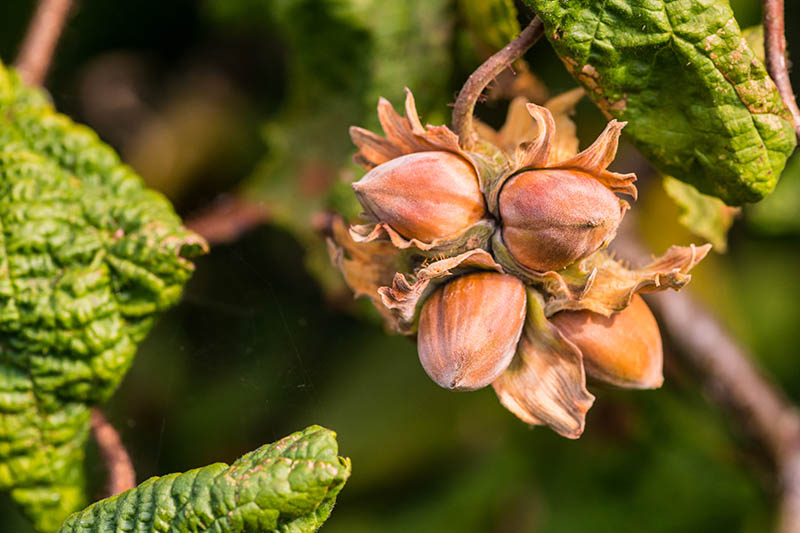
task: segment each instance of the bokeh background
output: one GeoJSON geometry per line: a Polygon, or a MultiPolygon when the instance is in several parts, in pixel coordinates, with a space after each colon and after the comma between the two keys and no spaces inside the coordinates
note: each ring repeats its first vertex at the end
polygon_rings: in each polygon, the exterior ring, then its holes
{"type": "MultiPolygon", "coordinates": [[[[412,341],[387,334],[367,305],[352,302],[315,231],[323,212],[356,210],[348,184],[361,173],[349,160],[354,151],[347,134],[348,124],[376,127],[375,105],[380,94],[401,107],[403,86],[413,89],[424,121],[444,124],[460,84],[509,31],[488,17],[471,17],[476,2],[445,0],[144,0],[133,2],[77,0],[46,84],[60,110],[91,126],[186,216],[231,197],[262,203],[270,221],[201,258],[181,304],[163,317],[139,351],[134,366],[106,410],[133,457],[139,479],[226,460],[315,422],[338,431],[342,454],[353,458],[353,474],[323,532],[487,532],[768,531],[772,525],[777,484],[766,456],[738,424],[709,400],[695,375],[666,349],[666,384],[659,391],[637,392],[590,386],[597,398],[580,441],[568,441],[543,428],[529,429],[500,406],[491,390],[455,394],[436,387],[420,368],[412,341]]],[[[726,255],[715,254],[699,266],[690,290],[713,310],[793,400],[800,401],[800,157],[794,155],[774,195],[735,220],[726,255]]],[[[639,230],[656,252],[673,243],[703,242],[678,224],[678,211],[651,170],[631,147],[623,144],[616,167],[640,173],[639,230]]],[[[29,0],[3,0],[0,9],[0,59],[13,60],[35,3],[29,0]]],[[[526,56],[535,74],[553,95],[576,86],[544,40],[526,56]]],[[[584,99],[575,116],[583,147],[601,131],[605,119],[584,99]]],[[[7,500],[0,498],[0,532],[26,533],[30,530],[7,500]]],[[[789,51],[800,51],[800,4],[786,2],[789,51]]],[[[735,0],[733,6],[742,27],[760,23],[758,0],[735,0]]],[[[497,100],[480,107],[479,114],[490,124],[500,124],[506,105],[497,100]]],[[[92,448],[87,466],[100,496],[105,474],[92,448]]],[[[523,24],[530,15],[520,7],[523,24]]]]}

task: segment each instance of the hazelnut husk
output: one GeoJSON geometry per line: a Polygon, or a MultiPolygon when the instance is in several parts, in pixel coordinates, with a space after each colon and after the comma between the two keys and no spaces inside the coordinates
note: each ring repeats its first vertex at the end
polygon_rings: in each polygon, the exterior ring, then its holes
{"type": "Polygon", "coordinates": [[[502,234],[503,241],[513,258],[521,265],[535,271],[557,271],[589,255],[608,243],[614,237],[627,204],[619,199],[611,190],[588,174],[575,170],[547,169],[526,171],[514,176],[504,185],[499,197],[499,210],[503,225],[502,234]]]}
{"type": "Polygon", "coordinates": [[[526,295],[523,283],[514,276],[491,272],[483,272],[463,275],[437,289],[423,305],[420,316],[418,334],[418,350],[421,364],[431,379],[444,388],[459,390],[477,390],[490,384],[503,372],[512,360],[523,328],[526,310],[526,295]]]}
{"type": "Polygon", "coordinates": [[[361,205],[376,221],[386,223],[405,238],[428,242],[458,235],[485,216],[484,200],[479,185],[477,173],[471,164],[456,154],[443,151],[426,151],[399,156],[375,167],[353,186],[361,205]]]}
{"type": "Polygon", "coordinates": [[[644,300],[635,294],[628,307],[608,317],[589,311],[566,311],[555,314],[550,320],[563,334],[582,351],[585,370],[590,376],[617,386],[628,388],[649,389],[660,387],[663,382],[663,355],[662,342],[657,322],[644,300]]]}

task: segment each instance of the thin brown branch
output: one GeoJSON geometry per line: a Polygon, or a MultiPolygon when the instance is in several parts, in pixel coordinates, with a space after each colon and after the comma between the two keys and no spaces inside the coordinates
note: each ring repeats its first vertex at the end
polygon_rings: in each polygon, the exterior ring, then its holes
{"type": "Polygon", "coordinates": [[[530,23],[517,37],[502,49],[486,60],[468,79],[460,91],[454,106],[452,117],[452,125],[454,130],[458,135],[461,146],[468,149],[474,145],[473,118],[473,112],[476,104],[485,88],[505,69],[522,56],[543,35],[543,24],[537,15],[530,23]]]}
{"type": "Polygon", "coordinates": [[[108,473],[107,496],[112,496],[133,488],[136,484],[136,479],[134,467],[117,431],[110,424],[99,409],[95,408],[91,410],[91,425],[92,433],[97,443],[108,473]]]}
{"type": "Polygon", "coordinates": [[[777,88],[795,123],[795,130],[800,139],[800,113],[791,84],[788,69],[786,54],[786,46],[784,16],[784,0],[762,0],[765,51],[766,67],[777,88]]]}
{"type": "Polygon", "coordinates": [[[64,27],[67,16],[72,6],[72,0],[40,0],[23,41],[15,65],[24,81],[31,85],[41,85],[49,67],[56,45],[64,27]]]}
{"type": "Polygon", "coordinates": [[[233,242],[245,233],[266,222],[271,218],[271,213],[264,202],[255,202],[237,194],[225,194],[217,198],[212,204],[187,218],[184,225],[204,237],[210,245],[228,244],[233,242]]]}
{"type": "MultiPolygon", "coordinates": [[[[780,483],[781,499],[778,529],[781,533],[800,533],[800,415],[775,384],[756,368],[750,355],[706,309],[695,301],[685,292],[669,292],[647,295],[647,301],[660,320],[664,333],[678,353],[702,375],[715,399],[732,410],[745,427],[759,440],[774,462],[780,483]]],[[[650,256],[629,234],[621,234],[616,241],[618,252],[632,260],[644,263],[650,256]]]]}

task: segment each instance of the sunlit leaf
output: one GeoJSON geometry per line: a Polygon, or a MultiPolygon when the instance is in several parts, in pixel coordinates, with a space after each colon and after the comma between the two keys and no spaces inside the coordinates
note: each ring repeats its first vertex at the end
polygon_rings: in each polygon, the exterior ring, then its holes
{"type": "Polygon", "coordinates": [[[796,144],[791,118],[764,66],[757,58],[744,39],[727,0],[650,1],[621,0],[614,2],[591,0],[564,2],[557,0],[525,0],[545,22],[545,33],[571,74],[583,84],[591,98],[610,117],[629,122],[625,132],[637,146],[661,171],[693,185],[701,192],[719,197],[730,205],[758,201],[773,190],[786,161],[796,144]]]}
{"type": "Polygon", "coordinates": [[[219,463],[183,473],[151,478],[138,487],[92,505],[66,520],[58,533],[104,533],[110,531],[168,531],[172,533],[186,533],[202,531],[236,533],[314,533],[329,516],[339,492],[350,475],[350,460],[339,456],[335,433],[319,426],[313,426],[245,455],[229,466],[219,463]]]}
{"type": "Polygon", "coordinates": [[[148,332],[157,313],[175,304],[194,267],[189,259],[205,250],[204,240],[184,228],[166,198],[150,189],[90,130],[55,112],[41,91],[24,87],[15,73],[0,66],[0,318],[0,489],[7,490],[40,531],[54,531],[68,514],[84,505],[83,455],[88,432],[89,407],[110,397],[132,362],[137,345],[148,332]]]}

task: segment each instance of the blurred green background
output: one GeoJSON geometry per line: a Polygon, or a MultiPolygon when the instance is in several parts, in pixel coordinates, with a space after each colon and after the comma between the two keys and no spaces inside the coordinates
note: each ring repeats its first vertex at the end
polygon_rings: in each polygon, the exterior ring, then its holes
{"type": "MultiPolygon", "coordinates": [[[[134,366],[106,410],[133,457],[139,479],[233,458],[314,422],[338,431],[342,454],[353,458],[353,474],[323,532],[487,532],[766,531],[772,526],[777,485],[766,456],[734,421],[708,401],[695,376],[667,351],[665,386],[659,391],[635,392],[589,386],[597,396],[582,439],[570,442],[545,429],[529,429],[500,406],[491,390],[455,394],[438,388],[424,375],[411,340],[386,334],[368,305],[354,304],[329,262],[312,222],[315,214],[333,209],[351,214],[357,209],[348,184],[362,172],[348,161],[354,151],[346,131],[351,123],[375,128],[377,96],[387,96],[399,110],[404,85],[414,90],[423,121],[445,123],[456,91],[472,70],[514,30],[515,21],[497,10],[475,14],[482,2],[463,0],[141,0],[137,2],[77,1],[46,84],[60,110],[95,128],[152,186],[165,192],[186,217],[227,191],[264,204],[272,221],[203,257],[180,305],[165,315],[140,349],[134,366]]],[[[697,269],[691,290],[714,310],[793,400],[800,402],[800,334],[800,157],[794,156],[775,195],[736,219],[726,255],[714,255],[697,269]]],[[[702,242],[677,224],[678,212],[653,174],[630,146],[623,144],[615,167],[640,173],[639,226],[655,252],[675,243],[702,242]]],[[[0,9],[0,58],[12,61],[35,3],[31,1],[4,0],[0,9]]],[[[533,71],[556,94],[575,85],[544,40],[526,56],[533,71]]],[[[575,116],[583,147],[601,131],[605,119],[585,100],[575,116]]],[[[31,531],[6,499],[0,499],[0,532],[31,531]]],[[[800,4],[786,3],[789,50],[800,51],[800,4]]],[[[742,27],[759,23],[759,2],[740,0],[733,4],[742,27]]],[[[506,107],[499,101],[486,103],[478,114],[498,126],[506,107]]],[[[93,448],[88,466],[99,497],[105,476],[93,448]]]]}

